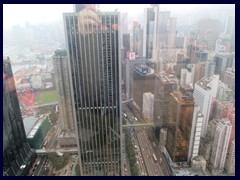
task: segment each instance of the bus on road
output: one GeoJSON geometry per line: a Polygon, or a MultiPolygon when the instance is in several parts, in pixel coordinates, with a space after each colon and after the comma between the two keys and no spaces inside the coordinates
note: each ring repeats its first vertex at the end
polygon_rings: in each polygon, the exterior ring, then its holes
{"type": "Polygon", "coordinates": [[[153,158],[156,163],[157,161],[157,159],[155,154],[153,152],[153,158]]]}

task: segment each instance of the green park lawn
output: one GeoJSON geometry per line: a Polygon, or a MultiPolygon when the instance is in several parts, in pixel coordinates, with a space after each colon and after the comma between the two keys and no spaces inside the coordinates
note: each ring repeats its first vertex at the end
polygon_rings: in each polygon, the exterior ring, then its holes
{"type": "Polygon", "coordinates": [[[39,92],[37,96],[36,96],[34,101],[39,105],[47,104],[50,103],[57,102],[58,100],[58,96],[57,91],[56,91],[50,90],[52,91],[40,92],[39,92]]]}

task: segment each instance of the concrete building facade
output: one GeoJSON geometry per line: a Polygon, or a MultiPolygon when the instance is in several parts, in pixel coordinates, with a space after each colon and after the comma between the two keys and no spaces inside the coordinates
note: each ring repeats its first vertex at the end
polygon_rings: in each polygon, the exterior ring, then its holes
{"type": "Polygon", "coordinates": [[[216,131],[214,137],[213,145],[212,150],[211,157],[210,161],[214,168],[221,170],[223,170],[225,163],[228,148],[231,132],[232,127],[229,120],[227,119],[221,119],[217,124],[216,131]]]}
{"type": "Polygon", "coordinates": [[[196,104],[200,107],[200,111],[201,111],[204,117],[203,125],[201,135],[201,137],[204,137],[206,134],[207,128],[211,110],[211,103],[214,97],[215,98],[217,94],[217,89],[219,81],[219,76],[217,75],[213,75],[212,77],[208,78],[204,78],[199,81],[195,84],[194,95],[194,100],[196,104]]]}
{"type": "Polygon", "coordinates": [[[146,119],[144,120],[153,121],[153,117],[154,105],[154,95],[152,93],[148,92],[147,92],[143,94],[143,109],[142,113],[144,118],[146,119]]]}

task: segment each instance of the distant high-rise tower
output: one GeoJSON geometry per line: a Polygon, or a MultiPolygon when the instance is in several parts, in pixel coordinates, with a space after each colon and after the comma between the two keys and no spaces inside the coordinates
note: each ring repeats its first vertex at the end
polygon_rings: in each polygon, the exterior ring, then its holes
{"type": "Polygon", "coordinates": [[[228,16],[226,21],[225,28],[225,34],[234,35],[235,33],[235,16],[228,16]]]}
{"type": "Polygon", "coordinates": [[[235,67],[233,68],[227,68],[223,76],[223,82],[228,85],[228,87],[234,91],[235,94],[235,67]]]}
{"type": "Polygon", "coordinates": [[[209,60],[205,62],[205,69],[204,76],[207,77],[211,77],[213,74],[214,76],[215,64],[213,61],[209,61],[209,60]]]}
{"type": "Polygon", "coordinates": [[[34,160],[35,160],[36,154],[31,150],[29,145],[27,141],[20,109],[15,86],[12,70],[9,58],[3,59],[3,176],[27,176],[32,165],[34,160]]]}
{"type": "Polygon", "coordinates": [[[80,13],[64,13],[64,22],[66,38],[69,71],[73,108],[73,112],[78,145],[80,173],[82,175],[120,175],[121,163],[121,75],[121,65],[119,41],[120,33],[118,29],[118,25],[120,21],[120,14],[116,12],[95,13],[101,21],[98,27],[93,28],[91,25],[87,26],[87,18],[82,18],[80,13]]]}
{"type": "Polygon", "coordinates": [[[218,74],[220,75],[220,79],[223,80],[223,79],[225,72],[226,69],[229,68],[235,67],[235,53],[228,53],[224,52],[226,53],[219,53],[214,56],[215,67],[215,71],[214,74],[218,74]]]}
{"type": "Polygon", "coordinates": [[[68,64],[67,54],[66,50],[56,50],[54,55],[53,58],[54,71],[57,89],[58,91],[59,113],[60,116],[59,116],[61,124],[61,130],[62,130],[60,135],[58,138],[58,142],[61,147],[67,147],[76,146],[76,138],[74,125],[73,114],[72,104],[71,100],[70,81],[69,75],[68,64]]]}
{"type": "Polygon", "coordinates": [[[148,8],[144,9],[144,16],[143,33],[143,56],[147,58],[145,59],[150,59],[152,58],[153,48],[153,42],[154,24],[154,16],[155,16],[154,12],[154,8],[148,8]]]}
{"type": "Polygon", "coordinates": [[[221,119],[217,124],[216,131],[214,136],[214,140],[212,150],[211,158],[210,160],[215,169],[223,170],[225,163],[227,152],[228,147],[230,138],[231,132],[232,127],[228,119],[221,119]]]}
{"type": "Polygon", "coordinates": [[[70,87],[69,74],[68,69],[67,52],[64,50],[56,50],[54,55],[53,58],[54,64],[53,62],[54,67],[54,71],[56,80],[58,93],[59,97],[59,106],[60,118],[62,130],[67,130],[65,131],[73,130],[74,128],[74,124],[72,112],[72,107],[71,98],[70,87]]]}
{"type": "Polygon", "coordinates": [[[132,42],[132,51],[135,52],[137,57],[142,57],[142,45],[143,41],[142,43],[143,39],[143,30],[140,23],[138,21],[134,21],[132,25],[132,35],[133,33],[132,42]]]}
{"type": "Polygon", "coordinates": [[[127,56],[127,52],[130,51],[130,34],[123,34],[123,47],[124,49],[123,58],[124,60],[127,56]]]}
{"type": "Polygon", "coordinates": [[[215,48],[215,44],[220,32],[221,27],[220,29],[221,24],[220,21],[219,21],[215,19],[206,19],[208,18],[199,20],[199,40],[207,41],[205,42],[208,44],[207,49],[210,50],[214,50],[215,48]]]}
{"type": "Polygon", "coordinates": [[[198,105],[200,107],[200,111],[201,111],[204,117],[203,125],[201,135],[201,137],[204,137],[206,133],[210,114],[211,106],[212,99],[216,97],[219,80],[219,76],[217,75],[213,75],[212,77],[208,78],[204,78],[200,80],[195,84],[194,93],[194,98],[196,105],[198,105]]]}

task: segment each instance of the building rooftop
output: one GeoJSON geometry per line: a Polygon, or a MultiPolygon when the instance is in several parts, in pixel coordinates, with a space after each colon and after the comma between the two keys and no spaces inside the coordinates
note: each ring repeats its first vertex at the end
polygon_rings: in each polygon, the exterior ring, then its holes
{"type": "Polygon", "coordinates": [[[27,136],[27,138],[33,138],[38,129],[46,118],[48,117],[44,115],[41,115],[36,123],[30,132],[27,136]]]}
{"type": "Polygon", "coordinates": [[[204,176],[208,175],[200,168],[196,168],[184,167],[174,167],[173,170],[173,174],[175,174],[175,176],[204,176]]]}
{"type": "Polygon", "coordinates": [[[221,57],[228,56],[235,56],[235,52],[220,52],[215,55],[221,57]]]}
{"type": "Polygon", "coordinates": [[[154,96],[151,92],[147,92],[145,93],[144,94],[144,95],[150,98],[153,98],[154,96]]]}
{"type": "Polygon", "coordinates": [[[156,76],[160,79],[162,80],[160,81],[162,81],[166,84],[170,84],[177,83],[178,85],[179,79],[178,81],[177,77],[172,74],[169,75],[164,73],[165,74],[161,73],[161,74],[156,76]]]}
{"type": "Polygon", "coordinates": [[[215,79],[219,79],[219,76],[218,75],[214,75],[210,77],[207,77],[203,78],[196,83],[196,84],[205,90],[209,90],[209,91],[217,85],[213,83],[215,79]]]}

